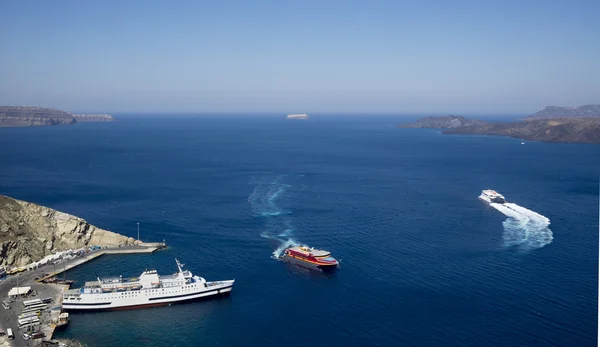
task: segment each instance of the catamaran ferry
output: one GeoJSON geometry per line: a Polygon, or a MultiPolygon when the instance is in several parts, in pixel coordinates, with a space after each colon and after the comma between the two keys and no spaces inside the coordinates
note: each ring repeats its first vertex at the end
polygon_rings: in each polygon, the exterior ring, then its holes
{"type": "Polygon", "coordinates": [[[489,190],[483,190],[480,196],[478,197],[479,199],[488,203],[495,203],[502,204],[506,203],[504,196],[498,193],[494,190],[487,189],[489,190]]]}
{"type": "Polygon", "coordinates": [[[66,291],[63,295],[63,310],[93,310],[124,309],[166,305],[178,302],[202,298],[220,294],[227,295],[231,292],[234,280],[207,282],[204,278],[193,275],[190,271],[181,269],[185,266],[176,259],[178,272],[172,275],[161,276],[154,270],[146,270],[137,278],[125,278],[120,277],[99,278],[95,281],[86,282],[84,287],[66,291]]]}
{"type": "Polygon", "coordinates": [[[304,267],[325,272],[330,272],[335,270],[339,264],[337,260],[331,256],[329,251],[320,250],[306,246],[296,246],[285,249],[283,255],[279,258],[288,262],[297,264],[304,267]]]}

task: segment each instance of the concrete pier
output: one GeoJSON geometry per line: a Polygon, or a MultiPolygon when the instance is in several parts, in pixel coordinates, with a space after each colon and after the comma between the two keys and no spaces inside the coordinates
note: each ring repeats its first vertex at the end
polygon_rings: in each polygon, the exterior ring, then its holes
{"type": "Polygon", "coordinates": [[[163,243],[161,243],[162,247],[156,246],[148,246],[144,245],[138,246],[116,247],[108,247],[91,251],[82,256],[63,262],[58,266],[49,273],[38,279],[39,282],[57,275],[105,254],[125,254],[148,253],[152,253],[157,250],[165,247],[163,243]]]}

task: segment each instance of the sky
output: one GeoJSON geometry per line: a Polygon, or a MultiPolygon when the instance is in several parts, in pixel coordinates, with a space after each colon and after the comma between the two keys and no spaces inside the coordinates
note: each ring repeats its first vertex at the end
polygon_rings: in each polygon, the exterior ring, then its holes
{"type": "Polygon", "coordinates": [[[600,102],[600,1],[511,1],[376,1],[299,0],[247,1],[0,1],[0,105],[31,105],[56,108],[73,112],[168,112],[229,113],[233,112],[384,113],[531,114],[549,105],[576,106],[600,102]]]}

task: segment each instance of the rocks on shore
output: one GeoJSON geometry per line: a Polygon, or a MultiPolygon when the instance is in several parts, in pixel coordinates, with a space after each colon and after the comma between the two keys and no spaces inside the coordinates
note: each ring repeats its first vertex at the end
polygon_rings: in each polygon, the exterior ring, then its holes
{"type": "MultiPolygon", "coordinates": [[[[86,347],[88,346],[78,340],[68,339],[53,339],[58,342],[58,346],[61,347],[86,347]]],[[[50,344],[47,345],[50,346],[50,344]]]]}
{"type": "Polygon", "coordinates": [[[104,246],[131,245],[138,242],[134,239],[96,227],[77,217],[46,207],[0,195],[0,266],[22,266],[40,260],[45,256],[55,252],[95,245],[104,246]]]}

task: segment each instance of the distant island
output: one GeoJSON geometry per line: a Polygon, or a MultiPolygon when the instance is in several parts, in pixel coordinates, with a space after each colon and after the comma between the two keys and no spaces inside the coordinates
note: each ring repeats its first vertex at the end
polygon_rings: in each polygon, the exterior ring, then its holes
{"type": "Polygon", "coordinates": [[[73,114],[60,110],[49,108],[29,106],[0,106],[0,127],[17,127],[40,126],[46,126],[68,124],[74,124],[80,122],[95,122],[114,121],[113,116],[106,114],[73,114]]]}
{"type": "Polygon", "coordinates": [[[455,128],[466,126],[481,124],[486,123],[479,120],[474,120],[468,119],[462,116],[448,115],[450,116],[431,116],[420,119],[413,123],[398,124],[397,127],[402,128],[438,128],[442,129],[455,128]]]}
{"type": "Polygon", "coordinates": [[[577,117],[581,118],[592,117],[600,117],[600,104],[595,105],[586,105],[578,107],[567,107],[547,106],[542,110],[536,113],[525,118],[526,119],[538,119],[561,118],[568,118],[577,117]]]}
{"type": "Polygon", "coordinates": [[[309,119],[309,117],[308,115],[304,113],[305,114],[289,114],[287,115],[287,119],[305,120],[309,119]]]}
{"type": "Polygon", "coordinates": [[[112,115],[106,114],[72,114],[72,115],[78,123],[79,122],[101,122],[114,121],[114,119],[112,115]]]}
{"type": "Polygon", "coordinates": [[[444,129],[443,134],[478,134],[504,136],[536,141],[564,143],[587,143],[600,144],[600,105],[587,105],[575,108],[550,106],[536,113],[526,117],[521,122],[501,123],[494,123],[477,120],[470,120],[461,116],[452,116],[430,117],[423,118],[413,123],[397,124],[397,128],[437,128],[444,129]]]}

